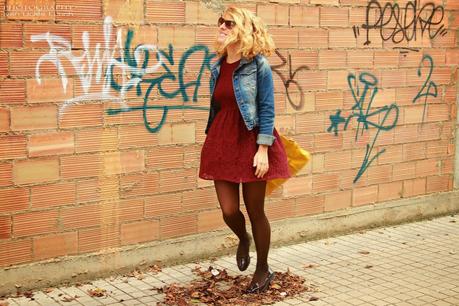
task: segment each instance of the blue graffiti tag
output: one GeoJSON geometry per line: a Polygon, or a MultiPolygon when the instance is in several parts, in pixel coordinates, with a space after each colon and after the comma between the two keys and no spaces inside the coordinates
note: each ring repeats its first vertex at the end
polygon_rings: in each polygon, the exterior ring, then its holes
{"type": "Polygon", "coordinates": [[[372,152],[375,144],[381,131],[388,131],[392,129],[396,126],[398,120],[399,112],[398,106],[394,103],[390,105],[386,105],[376,110],[372,110],[372,103],[378,91],[378,81],[376,77],[369,73],[361,73],[359,77],[360,82],[364,87],[360,95],[358,83],[355,90],[352,84],[356,79],[355,74],[349,74],[347,80],[355,103],[352,108],[352,112],[347,118],[341,117],[341,110],[337,110],[336,114],[329,116],[331,124],[328,128],[327,131],[338,135],[339,125],[344,124],[343,130],[347,130],[349,124],[353,118],[356,118],[357,125],[355,139],[358,140],[359,136],[371,126],[377,129],[376,133],[371,144],[366,144],[366,152],[361,166],[353,182],[357,182],[362,175],[377,157],[385,152],[384,148],[372,156],[372,152]],[[389,123],[386,122],[391,114],[393,114],[393,121],[389,123]],[[372,118],[382,118],[375,122],[371,121],[372,118]],[[367,95],[370,95],[367,105],[364,104],[367,99],[367,95]],[[380,117],[381,112],[382,116],[380,117]]]}
{"type": "MultiPolygon", "coordinates": [[[[141,83],[149,84],[145,92],[143,106],[139,107],[134,107],[111,109],[107,109],[107,114],[112,115],[127,112],[141,110],[143,111],[143,117],[145,126],[149,132],[154,133],[158,132],[166,121],[167,115],[169,110],[185,109],[206,110],[210,108],[183,104],[174,106],[164,105],[149,105],[149,98],[153,89],[157,86],[159,93],[167,99],[172,99],[180,95],[184,103],[191,101],[186,90],[190,87],[194,87],[192,102],[197,102],[198,95],[198,91],[201,85],[201,79],[205,69],[210,70],[211,60],[215,57],[215,53],[211,53],[206,45],[196,45],[186,51],[181,58],[178,67],[178,76],[171,71],[170,66],[175,66],[174,57],[174,51],[173,46],[169,44],[167,51],[159,50],[156,53],[156,59],[161,65],[165,72],[156,77],[148,77],[147,72],[145,68],[149,66],[150,54],[151,49],[142,48],[142,44],[135,49],[134,54],[140,50],[144,52],[143,62],[140,69],[136,67],[140,64],[137,60],[138,56],[133,56],[130,54],[133,31],[129,30],[125,44],[124,53],[124,60],[128,65],[138,69],[132,69],[131,73],[131,77],[138,80],[135,85],[136,87],[136,96],[142,96],[141,83]],[[195,81],[185,82],[184,77],[187,60],[193,55],[199,53],[203,53],[203,59],[197,76],[195,81]],[[154,109],[162,110],[162,116],[159,123],[152,127],[147,117],[147,110],[154,109]],[[168,80],[175,82],[178,80],[179,89],[168,93],[163,87],[163,81],[168,80]]],[[[118,91],[124,90],[128,91],[135,87],[133,83],[125,89],[117,83],[113,75],[113,68],[112,70],[111,84],[112,88],[118,91]]],[[[120,61],[121,57],[116,60],[120,61]]]]}
{"type": "Polygon", "coordinates": [[[420,98],[425,97],[424,100],[424,106],[422,118],[422,122],[424,122],[426,109],[427,105],[427,100],[429,96],[433,97],[437,97],[438,95],[437,85],[432,81],[430,80],[433,70],[434,65],[432,57],[429,55],[424,55],[418,67],[417,73],[420,78],[421,76],[421,69],[425,61],[429,62],[428,63],[429,71],[427,77],[420,90],[417,94],[413,99],[412,102],[413,104],[417,102],[420,98]],[[431,88],[433,88],[434,92],[431,92],[431,88]],[[426,88],[427,85],[427,90],[426,88]]]}

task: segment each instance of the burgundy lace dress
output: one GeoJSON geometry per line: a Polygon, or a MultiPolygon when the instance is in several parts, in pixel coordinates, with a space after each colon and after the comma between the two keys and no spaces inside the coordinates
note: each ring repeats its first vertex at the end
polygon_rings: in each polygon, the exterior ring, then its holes
{"type": "Polygon", "coordinates": [[[269,169],[263,178],[259,179],[255,176],[256,167],[253,167],[253,159],[258,149],[257,143],[258,127],[250,131],[246,127],[239,110],[234,93],[232,81],[232,77],[234,70],[238,67],[239,61],[231,64],[226,63],[225,58],[222,62],[220,72],[215,88],[213,96],[214,103],[219,104],[219,110],[214,119],[208,131],[207,136],[202,149],[199,178],[210,180],[222,180],[239,183],[267,180],[277,178],[286,178],[290,177],[288,168],[287,157],[282,143],[276,130],[275,129],[273,134],[276,138],[272,146],[268,148],[269,169]]]}

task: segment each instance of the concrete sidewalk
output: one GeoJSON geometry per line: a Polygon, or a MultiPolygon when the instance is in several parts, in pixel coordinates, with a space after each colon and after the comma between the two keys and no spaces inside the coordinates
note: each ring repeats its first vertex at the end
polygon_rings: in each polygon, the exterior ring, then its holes
{"type": "MultiPolygon", "coordinates": [[[[441,218],[391,227],[375,229],[348,235],[272,249],[270,253],[270,265],[276,271],[286,271],[288,266],[293,273],[303,276],[308,284],[315,285],[319,291],[305,294],[274,305],[442,305],[459,305],[459,218],[455,216],[447,216],[441,218]],[[317,301],[309,301],[311,296],[318,297],[317,301]]],[[[34,292],[33,299],[23,297],[6,299],[10,305],[154,305],[164,297],[150,289],[175,282],[185,283],[197,277],[191,271],[197,264],[189,264],[163,268],[160,273],[145,273],[140,277],[131,276],[115,277],[95,281],[90,285],[57,288],[34,292]],[[107,292],[103,297],[93,297],[88,294],[89,289],[107,292]]],[[[234,256],[218,258],[215,262],[200,262],[199,266],[206,268],[210,265],[220,268],[226,268],[231,274],[238,275],[234,256]]],[[[254,267],[253,262],[250,268],[243,274],[252,274],[254,267]]],[[[251,253],[253,259],[256,253],[251,253]]]]}

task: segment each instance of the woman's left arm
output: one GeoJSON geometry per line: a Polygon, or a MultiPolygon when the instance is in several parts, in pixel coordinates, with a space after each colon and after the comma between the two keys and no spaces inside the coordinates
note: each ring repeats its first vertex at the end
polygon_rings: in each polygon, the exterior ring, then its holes
{"type": "Polygon", "coordinates": [[[257,75],[257,94],[259,125],[259,133],[257,137],[258,150],[254,157],[253,167],[256,167],[255,172],[256,177],[261,178],[268,172],[269,168],[268,153],[268,149],[273,143],[275,139],[273,135],[275,111],[274,110],[274,88],[271,68],[266,58],[262,57],[259,64],[258,62],[257,75]]]}

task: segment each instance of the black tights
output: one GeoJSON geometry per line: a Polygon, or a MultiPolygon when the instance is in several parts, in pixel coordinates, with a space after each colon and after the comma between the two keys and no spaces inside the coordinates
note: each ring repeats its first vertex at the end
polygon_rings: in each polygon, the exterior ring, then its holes
{"type": "MultiPolygon", "coordinates": [[[[266,181],[256,181],[258,182],[242,183],[242,190],[244,201],[252,227],[252,232],[255,244],[257,256],[257,261],[256,270],[251,283],[260,283],[266,276],[268,272],[268,265],[267,261],[270,244],[270,239],[271,231],[269,222],[264,211],[264,202],[266,185],[266,181]]],[[[240,210],[239,184],[226,181],[215,181],[214,183],[219,203],[222,210],[224,221],[238,237],[242,241],[246,242],[248,238],[246,230],[245,220],[244,216],[240,210]]]]}

